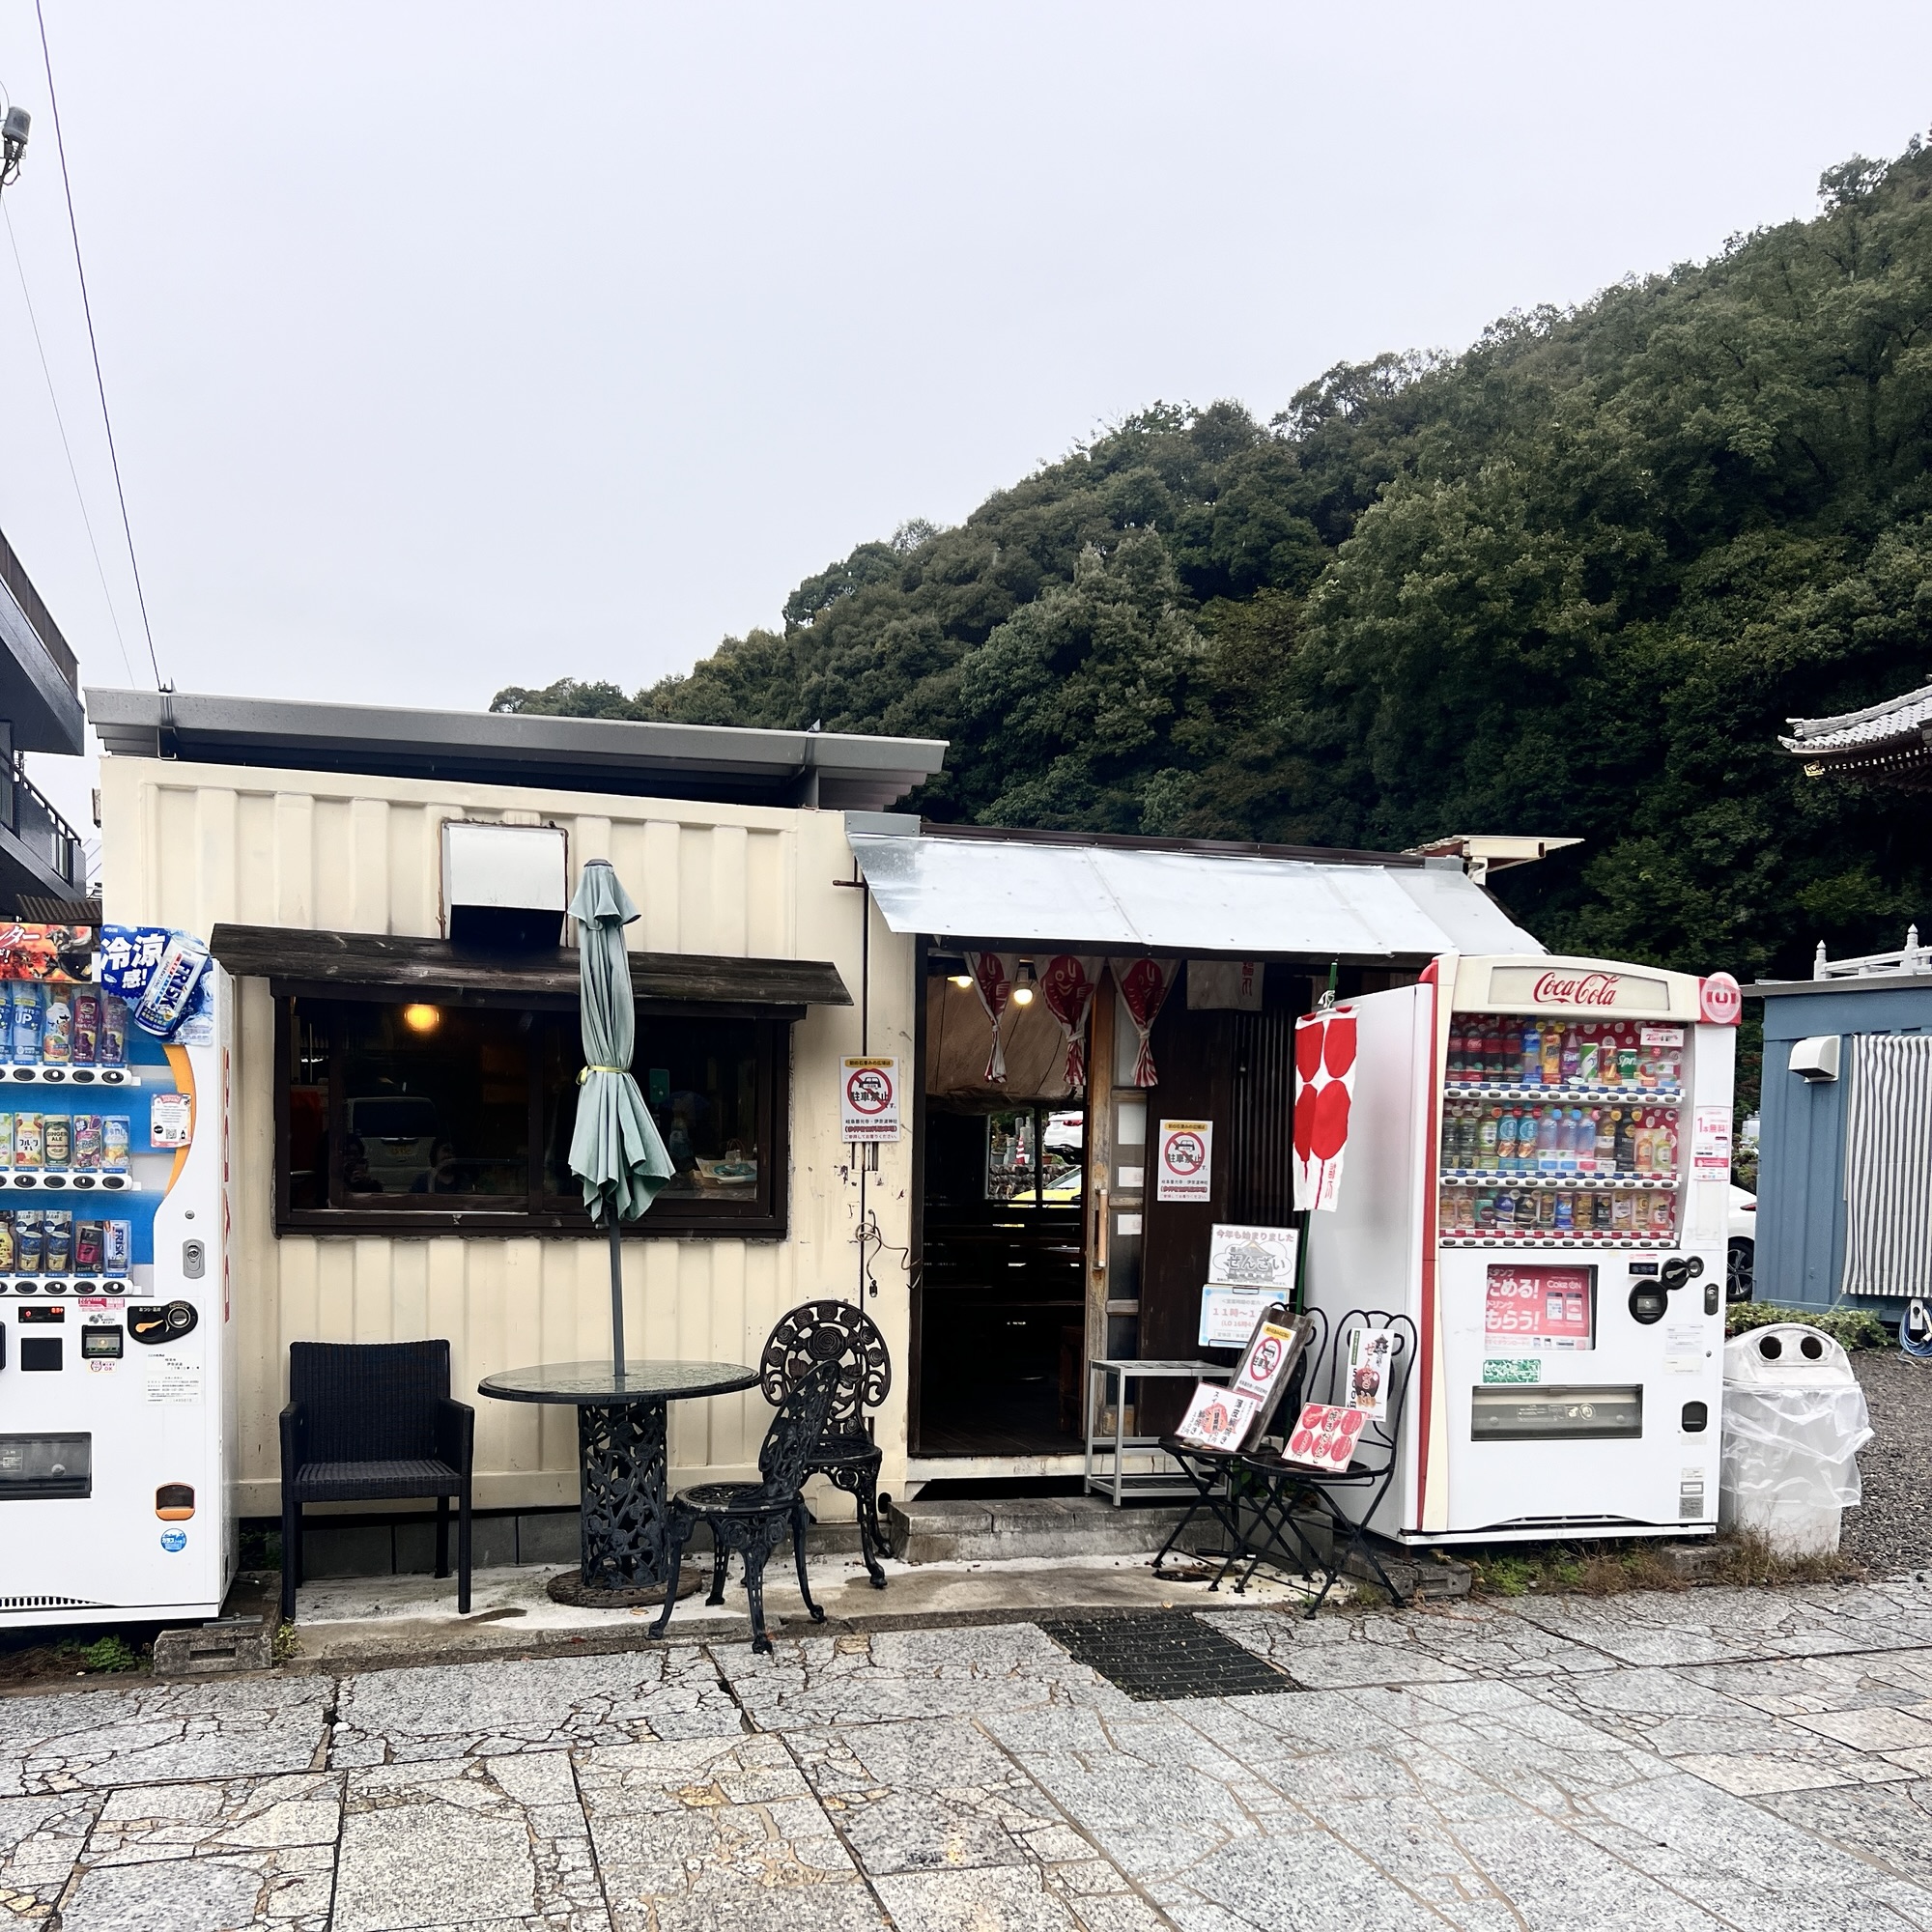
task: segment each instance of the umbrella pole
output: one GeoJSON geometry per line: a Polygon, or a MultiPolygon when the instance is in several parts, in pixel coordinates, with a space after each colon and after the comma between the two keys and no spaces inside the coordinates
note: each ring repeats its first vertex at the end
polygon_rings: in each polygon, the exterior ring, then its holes
{"type": "Polygon", "coordinates": [[[607,1197],[611,1281],[612,1352],[613,1376],[623,1377],[626,1362],[619,1218],[615,1197],[607,1197]]]}

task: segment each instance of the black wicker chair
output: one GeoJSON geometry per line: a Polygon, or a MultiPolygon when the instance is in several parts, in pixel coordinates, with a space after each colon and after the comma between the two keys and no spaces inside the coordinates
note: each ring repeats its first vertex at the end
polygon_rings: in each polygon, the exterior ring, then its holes
{"type": "Polygon", "coordinates": [[[1406,1602],[1367,1539],[1370,1520],[1394,1483],[1398,1465],[1401,1422],[1418,1353],[1417,1327],[1407,1316],[1358,1308],[1341,1317],[1330,1331],[1327,1358],[1309,1378],[1306,1399],[1339,1406],[1347,1404],[1349,1336],[1359,1327],[1391,1335],[1390,1387],[1385,1391],[1384,1414],[1364,1426],[1349,1467],[1336,1473],[1286,1462],[1278,1452],[1249,1453],[1238,1458],[1234,1481],[1242,1499],[1252,1503],[1256,1515],[1248,1539],[1253,1557],[1236,1589],[1241,1592],[1264,1559],[1321,1578],[1322,1586],[1306,1612],[1312,1618],[1357,1550],[1398,1606],[1406,1602]],[[1328,1543],[1326,1556],[1295,1519],[1297,1508],[1307,1509],[1328,1543]],[[1353,1507],[1344,1508],[1339,1498],[1351,1492],[1353,1507]]]}
{"type": "Polygon", "coordinates": [[[467,1615],[471,1600],[471,1478],[474,1410],[450,1397],[450,1344],[440,1340],[370,1345],[295,1343],[290,1350],[289,1403],[280,1415],[282,1521],[281,1617],[294,1618],[297,1589],[302,1578],[302,1510],[305,1503],[404,1499],[433,1496],[437,1499],[437,1577],[448,1576],[449,1500],[458,1501],[458,1609],[467,1615]]]}
{"type": "MultiPolygon", "coordinates": [[[[709,1528],[713,1543],[713,1585],[707,1604],[722,1605],[728,1555],[733,1549],[741,1553],[755,1652],[768,1654],[774,1649],[765,1624],[762,1588],[765,1564],[789,1528],[793,1542],[799,1585],[811,1620],[822,1623],[825,1611],[810,1597],[804,1550],[806,1513],[802,1491],[813,1446],[818,1441],[837,1395],[838,1365],[828,1362],[806,1377],[783,1397],[759,1452],[760,1482],[706,1484],[678,1492],[670,1501],[666,1574],[674,1580],[679,1575],[686,1544],[699,1520],[709,1528]]],[[[673,1580],[651,1634],[658,1638],[666,1634],[678,1594],[673,1580]]]]}
{"type": "Polygon", "coordinates": [[[890,1551],[890,1539],[882,1532],[877,1479],[883,1457],[866,1410],[878,1408],[892,1388],[891,1357],[881,1332],[869,1317],[852,1303],[830,1299],[800,1304],[781,1319],[768,1339],[759,1365],[765,1398],[775,1406],[820,1365],[837,1363],[839,1373],[833,1407],[806,1466],[806,1474],[824,1474],[835,1487],[854,1496],[863,1558],[874,1588],[888,1585],[878,1553],[890,1551]]]}

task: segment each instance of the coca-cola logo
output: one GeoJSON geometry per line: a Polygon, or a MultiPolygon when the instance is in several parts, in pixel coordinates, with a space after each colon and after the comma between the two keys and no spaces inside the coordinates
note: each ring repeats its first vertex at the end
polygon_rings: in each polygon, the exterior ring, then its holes
{"type": "Polygon", "coordinates": [[[1616,1004],[1618,977],[1608,973],[1592,972],[1579,975],[1545,974],[1536,980],[1531,996],[1535,1003],[1577,1007],[1613,1008],[1616,1004]]]}

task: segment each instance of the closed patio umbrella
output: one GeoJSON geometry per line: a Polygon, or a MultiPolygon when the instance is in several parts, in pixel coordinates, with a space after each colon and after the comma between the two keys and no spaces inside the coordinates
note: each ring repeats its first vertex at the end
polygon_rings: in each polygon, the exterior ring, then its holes
{"type": "Polygon", "coordinates": [[[671,1162],[630,1070],[635,1045],[634,997],[622,928],[639,915],[607,860],[586,863],[568,911],[579,929],[582,1041],[584,1061],[568,1165],[582,1182],[585,1208],[609,1226],[613,1373],[622,1378],[625,1362],[619,1223],[639,1218],[673,1173],[671,1162]]]}

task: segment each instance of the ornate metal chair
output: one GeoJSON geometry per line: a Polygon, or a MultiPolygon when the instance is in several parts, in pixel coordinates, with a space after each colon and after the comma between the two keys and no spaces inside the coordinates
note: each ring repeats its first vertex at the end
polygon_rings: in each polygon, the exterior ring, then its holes
{"type": "Polygon", "coordinates": [[[449,1501],[458,1501],[458,1609],[467,1615],[470,1605],[473,1408],[450,1398],[450,1344],[438,1340],[370,1345],[298,1343],[290,1345],[289,1402],[280,1417],[282,1524],[281,1618],[293,1621],[302,1571],[302,1513],[305,1502],[437,1498],[437,1577],[448,1577],[449,1501]]]}
{"type": "Polygon", "coordinates": [[[878,1326],[857,1306],[838,1299],[800,1304],[781,1319],[768,1339],[759,1363],[765,1399],[776,1405],[821,1364],[838,1364],[838,1387],[831,1413],[807,1463],[807,1474],[823,1474],[838,1489],[854,1495],[863,1558],[874,1588],[885,1588],[888,1580],[879,1560],[880,1550],[890,1551],[890,1541],[881,1531],[880,1503],[876,1486],[882,1458],[867,1409],[877,1409],[891,1390],[892,1373],[889,1351],[878,1326]]]}
{"type": "MultiPolygon", "coordinates": [[[[741,1553],[752,1620],[753,1651],[768,1654],[774,1649],[765,1625],[762,1588],[765,1564],[790,1527],[800,1588],[812,1622],[823,1622],[825,1612],[810,1597],[804,1548],[807,1516],[802,1492],[812,1448],[821,1435],[838,1389],[838,1364],[830,1362],[812,1371],[783,1397],[760,1449],[760,1482],[704,1484],[676,1492],[669,1505],[667,1576],[677,1578],[687,1539],[700,1520],[710,1529],[714,1548],[713,1583],[707,1604],[722,1605],[729,1552],[741,1553]]],[[[673,1579],[651,1634],[661,1639],[668,1629],[678,1593],[673,1579]]]]}

